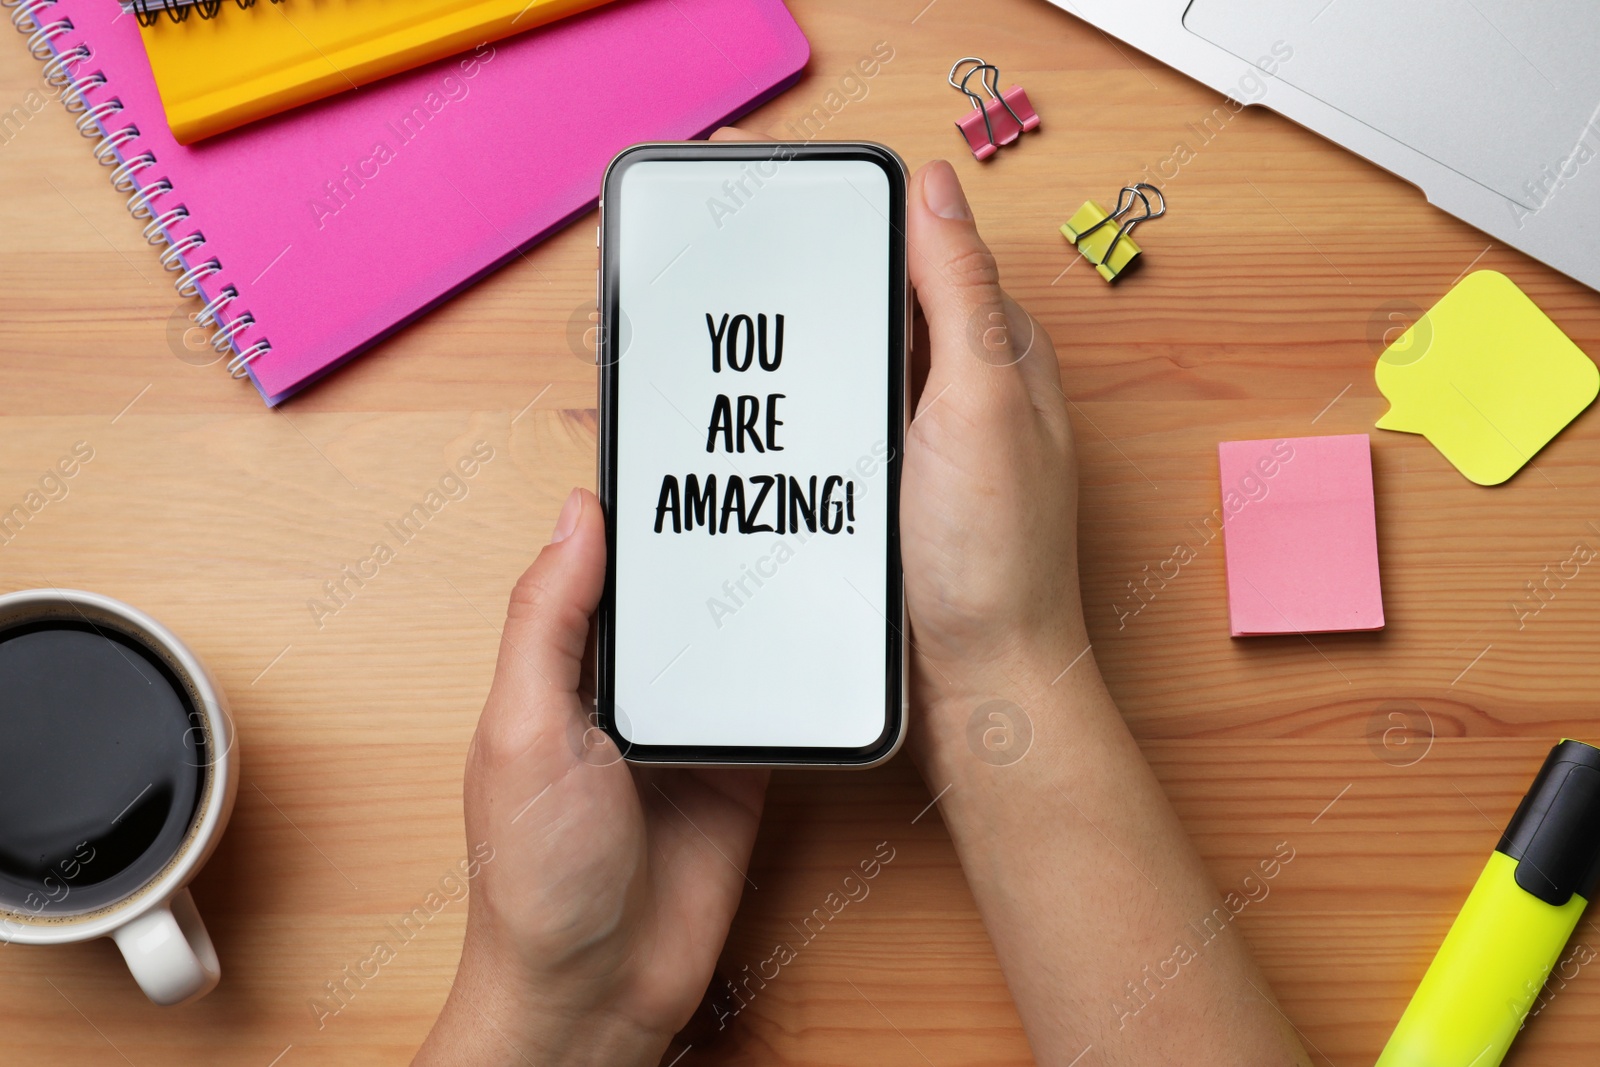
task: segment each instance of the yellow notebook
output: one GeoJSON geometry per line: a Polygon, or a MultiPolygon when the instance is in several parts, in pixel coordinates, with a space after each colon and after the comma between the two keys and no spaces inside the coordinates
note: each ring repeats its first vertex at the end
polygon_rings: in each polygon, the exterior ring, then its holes
{"type": "Polygon", "coordinates": [[[178,142],[186,145],[254,121],[610,2],[606,0],[289,0],[222,12],[214,19],[161,20],[140,29],[171,131],[178,142]]]}

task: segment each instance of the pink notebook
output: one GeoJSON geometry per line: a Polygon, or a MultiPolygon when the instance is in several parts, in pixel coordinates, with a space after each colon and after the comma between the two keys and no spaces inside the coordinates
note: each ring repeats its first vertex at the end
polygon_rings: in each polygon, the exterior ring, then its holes
{"type": "Polygon", "coordinates": [[[248,374],[269,404],[276,404],[593,206],[606,162],[631,142],[696,138],[779,92],[798,77],[810,47],[780,0],[628,0],[345,94],[195,146],[179,147],[168,132],[135,19],[107,0],[47,0],[36,7],[38,53],[69,107],[81,103],[80,128],[103,134],[93,145],[186,295],[196,295],[196,310],[237,378],[248,374]]]}
{"type": "Polygon", "coordinates": [[[1225,554],[1232,636],[1382,629],[1384,622],[1377,543],[1370,441],[1367,434],[1224,442],[1219,445],[1225,554]]]}

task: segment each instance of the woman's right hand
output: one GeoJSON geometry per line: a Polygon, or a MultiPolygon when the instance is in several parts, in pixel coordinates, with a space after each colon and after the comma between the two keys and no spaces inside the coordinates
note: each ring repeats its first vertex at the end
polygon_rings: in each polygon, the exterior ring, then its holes
{"type": "Polygon", "coordinates": [[[954,169],[941,159],[921,167],[912,178],[907,205],[908,268],[927,331],[914,356],[927,373],[906,439],[901,496],[902,549],[920,731],[943,735],[962,728],[975,700],[999,692],[1043,684],[1087,646],[1078,586],[1076,540],[1076,455],[1055,353],[1046,329],[1001,290],[995,258],[981,238],[954,169]]]}
{"type": "Polygon", "coordinates": [[[1203,942],[1194,932],[1205,916],[1230,915],[1099,676],[1088,648],[1077,577],[1075,452],[1054,350],[1042,327],[1001,291],[994,258],[980,238],[954,172],[936,161],[914,175],[907,204],[908,265],[927,324],[927,375],[906,441],[901,498],[902,552],[914,663],[911,747],[958,853],[1038,1062],[1126,1066],[1178,1062],[1195,1067],[1248,1064],[1308,1067],[1309,1062],[1238,935],[1203,942]],[[1149,976],[1184,959],[1181,980],[1149,976]],[[988,747],[997,726],[1008,744],[988,747]],[[984,708],[992,699],[1011,705],[1003,711],[984,708]]]}

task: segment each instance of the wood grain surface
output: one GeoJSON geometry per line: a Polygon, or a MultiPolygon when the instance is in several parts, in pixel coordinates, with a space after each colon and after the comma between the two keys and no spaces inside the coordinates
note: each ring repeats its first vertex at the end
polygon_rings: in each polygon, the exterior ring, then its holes
{"type": "MultiPolygon", "coordinates": [[[[824,137],[881,139],[915,165],[939,155],[955,161],[1011,291],[1048,327],[1059,348],[1082,456],[1082,582],[1096,656],[1135,734],[1224,890],[1287,841],[1296,857],[1237,921],[1318,1064],[1370,1064],[1547,747],[1563,734],[1596,738],[1600,572],[1580,571],[1529,617],[1512,607],[1579,542],[1600,546],[1600,414],[1585,414],[1503,487],[1470,485],[1423,438],[1371,429],[1385,405],[1371,374],[1383,331],[1433,302],[1474,265],[1506,272],[1585,350],[1600,354],[1600,296],[1428,206],[1416,188],[1257,107],[1234,114],[1219,96],[1038,0],[793,0],[814,52],[805,78],[747,122],[781,137],[882,40],[895,56],[827,122],[824,137]],[[1372,431],[1387,628],[1379,634],[1229,639],[1221,542],[1203,528],[1218,503],[1215,445],[1224,439],[1372,431]],[[1169,195],[1170,216],[1141,230],[1143,269],[1113,289],[1078,262],[1056,228],[1088,196],[1105,199],[1149,166],[1169,195]],[[1029,90],[1043,128],[980,166],[951,125],[967,105],[943,80],[953,59],[976,52],[1029,90]],[[1196,557],[1143,604],[1129,591],[1182,544],[1196,557]]],[[[341,1011],[318,1024],[311,1002],[465,856],[460,800],[462,757],[489,683],[506,592],[547,535],[568,487],[594,483],[595,377],[580,336],[593,295],[593,217],[584,219],[278,411],[182,349],[183,303],[57,103],[0,134],[0,504],[10,506],[80,440],[95,458],[0,551],[0,589],[74,585],[128,600],[162,619],[195,646],[229,692],[242,737],[242,784],[232,826],[194,891],[224,961],[224,984],[201,1003],[162,1011],[145,1002],[109,943],[0,949],[0,1062],[31,1065],[184,1064],[295,1067],[406,1064],[443,1000],[457,959],[466,905],[449,904],[341,1011]],[[339,612],[316,619],[307,604],[480,440],[494,449],[464,499],[453,501],[339,612]]],[[[691,1049],[680,1064],[1014,1065],[1032,1062],[1013,1007],[930,796],[904,758],[869,774],[779,773],[723,966],[757,962],[884,840],[896,850],[866,899],[847,908],[713,1041],[691,1049]]],[[[1576,1063],[1600,1043],[1600,972],[1583,971],[1530,1023],[1508,1062],[1521,1067],[1576,1063]]],[[[0,47],[0,114],[42,82],[20,38],[0,47]]],[[[1600,927],[1585,920],[1576,940],[1600,945],[1600,927]]]]}

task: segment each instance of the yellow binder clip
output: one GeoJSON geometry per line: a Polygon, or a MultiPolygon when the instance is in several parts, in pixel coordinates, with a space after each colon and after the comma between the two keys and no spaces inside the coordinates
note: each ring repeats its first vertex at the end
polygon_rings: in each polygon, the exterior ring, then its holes
{"type": "Polygon", "coordinates": [[[1114,281],[1142,251],[1131,237],[1131,232],[1138,223],[1165,215],[1166,207],[1163,195],[1157,187],[1146,183],[1137,183],[1121,189],[1116,210],[1110,213],[1093,200],[1088,200],[1059,230],[1094,265],[1097,272],[1108,282],[1114,281]],[[1143,214],[1130,214],[1137,204],[1142,206],[1143,214]]]}

